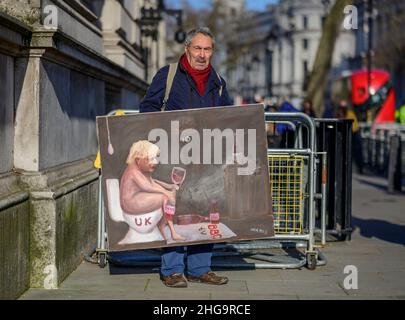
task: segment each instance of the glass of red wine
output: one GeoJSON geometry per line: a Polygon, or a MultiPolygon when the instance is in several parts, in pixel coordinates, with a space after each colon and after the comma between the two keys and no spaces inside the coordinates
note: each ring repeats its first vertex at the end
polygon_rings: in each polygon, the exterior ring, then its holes
{"type": "Polygon", "coordinates": [[[183,183],[184,180],[186,175],[186,171],[184,168],[178,167],[173,167],[171,175],[171,179],[173,183],[179,186],[183,183]]]}

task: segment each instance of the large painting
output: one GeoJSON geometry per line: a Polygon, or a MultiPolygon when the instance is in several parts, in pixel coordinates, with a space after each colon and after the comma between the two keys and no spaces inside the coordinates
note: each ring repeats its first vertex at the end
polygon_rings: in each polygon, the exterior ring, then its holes
{"type": "Polygon", "coordinates": [[[98,132],[102,169],[102,179],[109,251],[119,251],[205,243],[268,238],[274,236],[272,206],[267,157],[267,147],[263,105],[258,105],[226,107],[102,117],[97,118],[98,132]]]}

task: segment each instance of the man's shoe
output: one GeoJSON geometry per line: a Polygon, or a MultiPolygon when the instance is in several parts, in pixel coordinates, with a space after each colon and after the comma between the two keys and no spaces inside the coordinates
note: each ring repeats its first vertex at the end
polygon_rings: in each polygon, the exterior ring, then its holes
{"type": "Polygon", "coordinates": [[[183,288],[187,287],[187,283],[186,279],[182,273],[174,273],[168,276],[162,276],[161,278],[163,282],[167,287],[178,288],[183,288]]]}
{"type": "Polygon", "coordinates": [[[203,283],[217,285],[223,285],[229,282],[227,277],[222,277],[215,274],[214,272],[210,271],[198,277],[193,276],[189,275],[187,277],[188,281],[191,282],[203,283]]]}

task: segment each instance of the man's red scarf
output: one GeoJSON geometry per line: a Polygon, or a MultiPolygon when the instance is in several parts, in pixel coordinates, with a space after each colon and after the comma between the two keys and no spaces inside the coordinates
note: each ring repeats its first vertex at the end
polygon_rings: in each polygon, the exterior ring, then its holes
{"type": "Polygon", "coordinates": [[[203,96],[208,79],[210,74],[211,68],[211,63],[206,69],[202,70],[199,70],[193,69],[188,60],[185,53],[184,53],[180,59],[180,62],[185,69],[186,71],[192,78],[196,84],[198,92],[199,92],[200,96],[203,96]]]}

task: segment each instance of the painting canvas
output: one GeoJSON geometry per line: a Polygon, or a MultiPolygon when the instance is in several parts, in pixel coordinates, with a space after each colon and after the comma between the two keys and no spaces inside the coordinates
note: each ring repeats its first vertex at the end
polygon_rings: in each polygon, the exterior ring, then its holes
{"type": "Polygon", "coordinates": [[[266,136],[263,105],[250,105],[126,115],[98,117],[97,121],[102,169],[102,182],[109,251],[120,251],[174,246],[268,238],[274,236],[272,206],[268,168],[266,136]]]}

